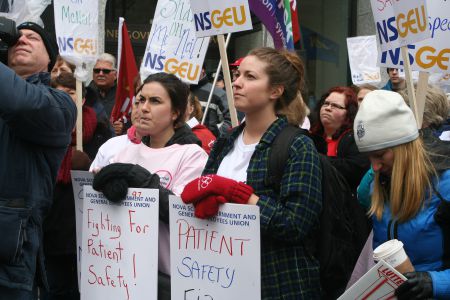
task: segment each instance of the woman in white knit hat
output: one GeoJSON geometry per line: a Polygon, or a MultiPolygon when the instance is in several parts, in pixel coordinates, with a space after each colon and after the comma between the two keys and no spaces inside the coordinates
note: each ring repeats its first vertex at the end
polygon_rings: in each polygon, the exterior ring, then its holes
{"type": "Polygon", "coordinates": [[[367,153],[371,161],[372,167],[375,172],[370,212],[372,216],[374,233],[373,246],[375,248],[386,241],[394,238],[402,241],[406,252],[414,266],[415,271],[404,275],[409,279],[395,291],[398,299],[426,299],[431,298],[450,299],[450,169],[438,173],[431,162],[428,154],[424,149],[413,114],[400,95],[394,92],[378,90],[368,93],[360,107],[354,122],[354,130],[359,151],[367,153]]]}

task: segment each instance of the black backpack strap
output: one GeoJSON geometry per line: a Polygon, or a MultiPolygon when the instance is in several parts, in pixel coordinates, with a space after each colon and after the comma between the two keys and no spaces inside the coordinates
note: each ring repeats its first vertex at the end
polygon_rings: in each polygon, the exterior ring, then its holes
{"type": "Polygon", "coordinates": [[[306,134],[306,131],[298,127],[292,125],[288,125],[281,130],[279,134],[275,137],[269,150],[269,153],[267,174],[265,178],[265,185],[271,187],[274,191],[278,193],[280,189],[280,185],[284,170],[289,156],[289,152],[290,146],[297,135],[302,134],[306,134]]]}

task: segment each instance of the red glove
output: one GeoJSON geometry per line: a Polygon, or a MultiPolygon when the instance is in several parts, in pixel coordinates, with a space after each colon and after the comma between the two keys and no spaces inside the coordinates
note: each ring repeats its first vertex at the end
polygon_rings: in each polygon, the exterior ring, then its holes
{"type": "Polygon", "coordinates": [[[195,215],[197,218],[206,219],[214,216],[217,215],[219,209],[219,205],[220,205],[227,202],[225,198],[222,196],[216,196],[212,195],[206,197],[201,200],[194,203],[195,211],[195,215]]]}
{"type": "Polygon", "coordinates": [[[181,197],[184,203],[194,203],[210,195],[222,196],[229,202],[242,204],[246,204],[254,191],[252,187],[242,182],[240,182],[217,175],[205,175],[195,179],[186,185],[181,195],[181,197]]]}

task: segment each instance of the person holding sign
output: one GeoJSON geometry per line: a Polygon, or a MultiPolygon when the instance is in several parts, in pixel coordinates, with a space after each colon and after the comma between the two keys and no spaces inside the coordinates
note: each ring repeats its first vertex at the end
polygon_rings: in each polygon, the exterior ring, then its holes
{"type": "Polygon", "coordinates": [[[8,67],[0,62],[0,215],[1,238],[0,243],[0,294],[2,299],[35,299],[37,282],[46,282],[43,254],[42,233],[42,223],[52,204],[52,196],[59,167],[69,144],[76,119],[76,106],[68,94],[50,87],[50,72],[56,59],[57,47],[49,34],[40,25],[27,21],[17,27],[21,34],[17,41],[9,45],[8,54],[8,67]]]}
{"type": "Polygon", "coordinates": [[[368,93],[361,105],[355,119],[354,130],[357,136],[356,141],[359,150],[369,155],[375,175],[369,213],[372,215],[374,236],[373,241],[374,249],[388,240],[397,239],[403,242],[406,253],[414,267],[415,271],[404,274],[408,280],[399,287],[395,293],[398,299],[448,299],[450,295],[449,243],[450,239],[450,169],[438,170],[424,147],[413,113],[399,94],[393,92],[380,90],[368,93]]]}
{"type": "Polygon", "coordinates": [[[406,83],[405,79],[399,76],[399,70],[396,68],[387,68],[387,72],[389,76],[389,79],[385,86],[381,89],[385,90],[398,92],[399,91],[406,89],[406,83]]]}
{"type": "Polygon", "coordinates": [[[159,270],[158,299],[170,299],[170,283],[169,218],[169,194],[180,195],[185,185],[201,174],[208,156],[204,150],[200,147],[201,143],[185,123],[185,113],[188,102],[189,88],[173,74],[157,73],[147,77],[137,92],[136,103],[140,118],[136,124],[137,130],[144,136],[142,143],[129,145],[112,159],[113,163],[103,168],[95,175],[93,185],[94,189],[102,191],[108,199],[118,201],[124,199],[128,187],[156,188],[160,190],[159,194],[160,208],[158,266],[159,270]]]}
{"type": "MultiPolygon", "coordinates": [[[[261,231],[261,275],[262,299],[319,299],[321,294],[319,264],[317,258],[307,252],[304,242],[319,223],[319,217],[322,205],[321,169],[319,156],[312,141],[303,134],[295,135],[289,148],[288,158],[278,191],[273,185],[266,185],[268,162],[271,148],[276,136],[289,126],[290,120],[280,113],[300,100],[304,81],[304,67],[299,57],[289,52],[280,52],[271,48],[258,48],[250,52],[240,64],[239,75],[233,84],[234,102],[237,110],[246,113],[246,121],[234,129],[229,135],[219,138],[214,146],[202,176],[189,183],[185,188],[181,196],[185,203],[194,203],[196,217],[207,218],[217,213],[220,204],[226,202],[258,205],[260,209],[261,231]]],[[[297,120],[293,121],[298,128],[297,120]]]]}

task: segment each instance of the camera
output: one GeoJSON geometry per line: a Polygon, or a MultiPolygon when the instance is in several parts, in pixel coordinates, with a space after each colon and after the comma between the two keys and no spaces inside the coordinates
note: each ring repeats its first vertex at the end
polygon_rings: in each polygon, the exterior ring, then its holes
{"type": "Polygon", "coordinates": [[[17,41],[20,37],[20,34],[16,27],[15,21],[4,17],[0,16],[0,61],[6,64],[7,62],[7,53],[8,47],[15,45],[17,41]]]}

